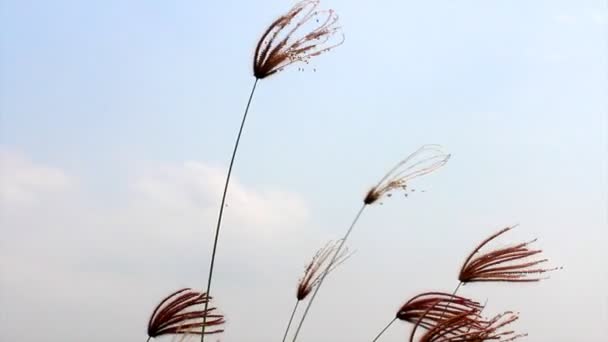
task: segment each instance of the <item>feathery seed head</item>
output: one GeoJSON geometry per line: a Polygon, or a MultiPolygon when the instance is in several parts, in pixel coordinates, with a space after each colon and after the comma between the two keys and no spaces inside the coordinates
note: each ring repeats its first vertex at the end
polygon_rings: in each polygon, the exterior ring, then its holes
{"type": "MultiPolygon", "coordinates": [[[[164,335],[178,335],[176,334],[188,335],[192,334],[199,335],[202,333],[201,327],[216,327],[225,323],[223,314],[216,313],[216,308],[212,307],[206,310],[202,310],[198,308],[212,299],[205,294],[188,288],[184,288],[173,293],[168,296],[161,301],[154,310],[149,320],[147,332],[149,337],[156,337],[164,335]]],[[[223,332],[223,328],[214,330],[205,331],[205,334],[214,334],[223,332]]]]}
{"type": "Polygon", "coordinates": [[[510,311],[506,311],[502,313],[497,315],[488,321],[486,321],[485,326],[477,333],[478,341],[493,340],[498,340],[503,342],[508,341],[512,341],[521,337],[527,336],[526,332],[522,334],[515,334],[514,330],[499,331],[506,326],[514,322],[519,319],[518,313],[510,311]]]}
{"type": "Polygon", "coordinates": [[[467,298],[446,293],[440,292],[425,292],[413,297],[404,304],[397,312],[396,317],[400,320],[409,322],[413,324],[418,324],[421,328],[430,329],[442,321],[446,320],[464,313],[468,314],[473,310],[481,310],[482,306],[477,302],[467,298]]]}
{"type": "Polygon", "coordinates": [[[308,63],[310,59],[343,44],[344,37],[338,24],[338,17],[333,10],[318,10],[319,0],[305,0],[299,2],[288,12],[277,19],[269,26],[260,39],[255,50],[253,65],[254,76],[259,79],[265,78],[296,62],[308,63]]]}
{"type": "Polygon", "coordinates": [[[334,256],[342,240],[338,240],[336,241],[329,241],[324,247],[317,251],[310,263],[306,266],[304,274],[299,282],[296,295],[298,302],[306,298],[318,283],[324,272],[329,273],[351,256],[351,255],[346,247],[342,249],[334,260],[334,256]]]}
{"type": "MultiPolygon", "coordinates": [[[[504,328],[518,319],[518,315],[510,311],[505,312],[496,316],[489,320],[482,319],[477,309],[473,309],[468,312],[463,312],[440,321],[429,329],[419,339],[420,342],[457,342],[510,341],[527,336],[527,334],[517,334],[512,330],[505,330],[504,328]]],[[[424,314],[418,321],[410,336],[410,341],[414,340],[416,329],[424,319],[424,314]]],[[[429,312],[434,309],[428,309],[429,312]]]]}
{"type": "Polygon", "coordinates": [[[540,274],[557,270],[560,267],[550,268],[543,268],[538,265],[549,261],[543,258],[530,259],[530,257],[540,254],[543,250],[531,249],[528,246],[537,240],[530,241],[484,253],[477,255],[482,248],[491,241],[515,227],[515,226],[505,228],[494,234],[480,243],[466,259],[459,273],[459,280],[464,283],[473,282],[491,282],[495,281],[508,282],[532,282],[541,280],[540,274]]]}
{"type": "Polygon", "coordinates": [[[450,154],[446,154],[439,145],[424,145],[401,161],[390,170],[378,183],[378,184],[369,190],[364,199],[366,205],[372,204],[385,195],[390,196],[392,191],[397,190],[406,190],[408,182],[412,179],[432,172],[446,164],[450,157],[450,154]]]}

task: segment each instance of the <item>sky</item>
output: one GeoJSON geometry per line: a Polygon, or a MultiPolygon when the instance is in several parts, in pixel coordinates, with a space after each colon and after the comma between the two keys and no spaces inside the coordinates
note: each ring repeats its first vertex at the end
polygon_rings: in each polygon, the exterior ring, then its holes
{"type": "MultiPolygon", "coordinates": [[[[488,303],[488,315],[511,309],[521,314],[513,328],[529,334],[528,341],[608,341],[608,138],[608,4],[601,0],[475,1],[366,1],[322,0],[321,7],[336,10],[346,39],[343,45],[302,65],[295,65],[258,83],[235,167],[219,247],[213,289],[215,303],[228,318],[221,341],[267,341],[280,339],[294,301],[297,282],[310,258],[327,240],[341,238],[366,193],[390,167],[423,144],[441,144],[452,156],[446,167],[409,183],[418,192],[393,197],[366,209],[347,244],[356,253],[327,279],[302,331],[300,341],[370,341],[407,299],[425,290],[453,291],[463,259],[480,241],[503,227],[518,224],[496,246],[534,239],[551,266],[564,266],[544,281],[531,284],[468,284],[459,293],[488,303]]],[[[182,287],[201,288],[205,285],[215,222],[227,164],[253,78],[251,70],[253,51],[263,29],[292,6],[293,1],[134,1],[0,0],[0,336],[3,341],[145,341],[147,321],[155,305],[166,295],[182,287]]],[[[404,341],[411,327],[398,321],[382,341],[404,341]]]]}

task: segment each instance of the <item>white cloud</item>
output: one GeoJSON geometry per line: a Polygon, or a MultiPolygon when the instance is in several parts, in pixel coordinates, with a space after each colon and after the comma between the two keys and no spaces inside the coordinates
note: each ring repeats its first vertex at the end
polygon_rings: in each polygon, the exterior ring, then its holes
{"type": "Polygon", "coordinates": [[[73,184],[73,181],[60,169],[35,163],[17,151],[11,150],[5,147],[0,147],[0,203],[4,206],[31,204],[40,200],[45,197],[65,191],[73,184]]]}
{"type": "MultiPolygon", "coordinates": [[[[205,282],[219,197],[223,181],[223,169],[199,162],[141,167],[128,182],[118,186],[130,190],[120,200],[106,193],[76,192],[69,187],[53,187],[53,197],[36,195],[36,201],[12,203],[28,210],[0,210],[0,300],[3,309],[0,315],[0,339],[10,341],[136,341],[145,339],[145,324],[153,307],[167,294],[181,287],[202,287],[205,282]]],[[[469,218],[470,209],[462,211],[459,206],[444,213],[429,202],[424,202],[403,201],[367,211],[348,244],[359,251],[334,274],[321,293],[302,337],[313,341],[348,341],[360,336],[374,336],[403,300],[417,291],[436,290],[451,291],[456,284],[453,275],[478,233],[485,233],[488,216],[469,218]],[[450,238],[445,227],[459,225],[458,239],[450,238]],[[483,222],[478,232],[462,222],[483,222]],[[438,212],[448,220],[443,222],[427,219],[438,212]],[[335,320],[346,312],[353,316],[352,320],[335,320]],[[386,217],[391,208],[400,215],[386,217]]],[[[234,178],[221,237],[213,293],[218,307],[227,315],[228,323],[222,341],[267,341],[280,336],[293,304],[296,283],[305,264],[324,239],[320,231],[310,226],[314,219],[308,216],[306,202],[296,194],[288,191],[247,185],[234,178]]],[[[591,319],[575,323],[587,332],[588,341],[602,341],[605,333],[598,327],[606,308],[590,304],[596,291],[591,290],[605,283],[605,277],[589,272],[589,260],[602,260],[603,250],[592,248],[582,256],[576,246],[590,243],[576,236],[589,235],[589,228],[584,228],[584,234],[567,234],[566,248],[559,250],[550,238],[560,239],[575,220],[548,225],[542,210],[535,209],[523,222],[535,221],[558,233],[542,238],[542,245],[556,261],[569,267],[567,271],[556,273],[553,280],[534,286],[513,286],[508,295],[503,286],[466,286],[461,294],[491,299],[492,312],[508,309],[522,310],[522,318],[516,329],[529,332],[543,341],[558,335],[565,340],[575,340],[579,330],[555,331],[536,317],[549,317],[551,322],[568,323],[562,311],[569,307],[588,314],[591,319]],[[583,285],[571,279],[586,279],[583,285]]],[[[406,332],[404,327],[392,329],[387,337],[402,338],[406,332]]],[[[576,217],[576,227],[590,225],[576,217]]],[[[535,236],[520,230],[523,240],[535,236]]],[[[35,164],[35,169],[50,169],[45,165],[35,164]]],[[[68,177],[67,184],[73,184],[73,177],[68,177]]],[[[349,216],[339,219],[348,224],[349,216]]],[[[67,174],[55,167],[57,174],[67,174]]],[[[327,216],[315,221],[324,222],[327,216]]]]}
{"type": "MultiPolygon", "coordinates": [[[[183,210],[207,210],[214,214],[218,211],[220,197],[223,190],[225,178],[225,169],[208,165],[203,163],[190,161],[179,165],[166,165],[155,170],[139,176],[133,183],[133,187],[139,200],[144,200],[149,204],[162,205],[168,208],[183,210]]],[[[245,186],[233,178],[230,185],[225,211],[239,220],[261,226],[270,227],[289,222],[293,220],[300,221],[307,216],[307,210],[301,198],[291,193],[275,189],[256,189],[245,186]]]]}
{"type": "MultiPolygon", "coordinates": [[[[73,190],[74,179],[61,169],[33,162],[23,154],[3,148],[2,161],[3,170],[0,224],[3,234],[0,240],[0,299],[4,309],[0,319],[1,338],[9,340],[32,341],[43,338],[50,341],[95,341],[144,339],[145,324],[151,309],[160,298],[176,288],[201,286],[205,276],[223,181],[223,169],[198,162],[147,167],[122,186],[131,190],[120,201],[106,200],[103,194],[73,190]],[[32,326],[38,327],[33,333],[22,334],[32,326]],[[106,331],[99,331],[99,325],[114,327],[106,331]]],[[[303,228],[307,224],[308,210],[304,200],[292,192],[270,188],[253,188],[233,179],[221,237],[216,273],[217,297],[222,298],[220,306],[230,313],[230,322],[247,321],[250,313],[239,309],[245,299],[253,294],[271,296],[275,288],[264,285],[270,277],[268,267],[275,269],[287,266],[295,272],[312,251],[303,228]],[[297,232],[303,236],[298,245],[281,240],[297,232]],[[246,291],[234,291],[235,284],[246,287],[246,291]],[[284,258],[288,254],[299,262],[284,258]]],[[[284,281],[291,286],[297,275],[287,273],[284,281]]],[[[274,279],[275,286],[282,281],[274,279]]]]}

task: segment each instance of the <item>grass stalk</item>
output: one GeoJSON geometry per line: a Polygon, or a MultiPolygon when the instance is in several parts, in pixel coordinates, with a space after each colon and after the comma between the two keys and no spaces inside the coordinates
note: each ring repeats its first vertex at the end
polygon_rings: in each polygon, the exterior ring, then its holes
{"type": "Polygon", "coordinates": [[[323,283],[325,278],[329,272],[330,268],[338,257],[346,241],[350,235],[353,229],[367,205],[368,204],[363,204],[359,210],[343,238],[341,240],[340,244],[333,255],[332,259],[325,270],[320,278],[318,283],[313,293],[311,298],[308,303],[298,325],[293,338],[292,342],[296,342],[297,338],[314,300],[323,283]]]}
{"type": "MultiPolygon", "coordinates": [[[[256,78],[251,90],[243,116],[234,147],[229,165],[224,187],[217,221],[211,258],[206,289],[205,293],[210,296],[211,287],[215,261],[219,236],[223,215],[227,193],[235,160],[236,155],[248,113],[256,88],[259,78],[256,78]]],[[[201,338],[201,342],[204,342],[206,317],[203,322],[201,338]]],[[[204,306],[204,310],[207,311],[209,301],[207,301],[204,306]]]]}
{"type": "Polygon", "coordinates": [[[290,328],[294,317],[297,310],[298,306],[300,302],[298,299],[295,304],[289,320],[283,337],[282,342],[285,342],[290,328]]]}
{"type": "Polygon", "coordinates": [[[372,342],[376,342],[389,328],[389,327],[399,318],[395,317],[380,331],[372,341],[372,342]]]}
{"type": "Polygon", "coordinates": [[[452,293],[441,315],[440,316],[439,320],[440,322],[449,308],[450,305],[452,300],[453,300],[457,293],[457,292],[459,289],[463,284],[463,282],[459,282],[458,286],[455,289],[452,293]]]}

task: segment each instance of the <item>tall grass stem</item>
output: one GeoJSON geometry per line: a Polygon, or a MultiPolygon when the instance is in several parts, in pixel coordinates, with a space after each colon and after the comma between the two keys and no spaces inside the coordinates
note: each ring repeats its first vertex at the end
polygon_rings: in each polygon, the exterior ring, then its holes
{"type": "MultiPolygon", "coordinates": [[[[256,88],[259,78],[256,78],[251,90],[243,116],[234,147],[228,169],[221,201],[217,222],[209,270],[206,292],[207,296],[210,296],[212,280],[219,236],[223,215],[227,193],[235,160],[236,155],[248,113],[256,88]]],[[[203,322],[201,338],[201,342],[204,342],[206,317],[203,322]]],[[[209,301],[207,301],[204,306],[204,310],[207,311],[209,301]]]]}
{"type": "Polygon", "coordinates": [[[290,328],[294,317],[297,310],[298,306],[300,302],[301,301],[297,300],[292,312],[289,320],[283,337],[282,342],[285,342],[290,328]]]}

